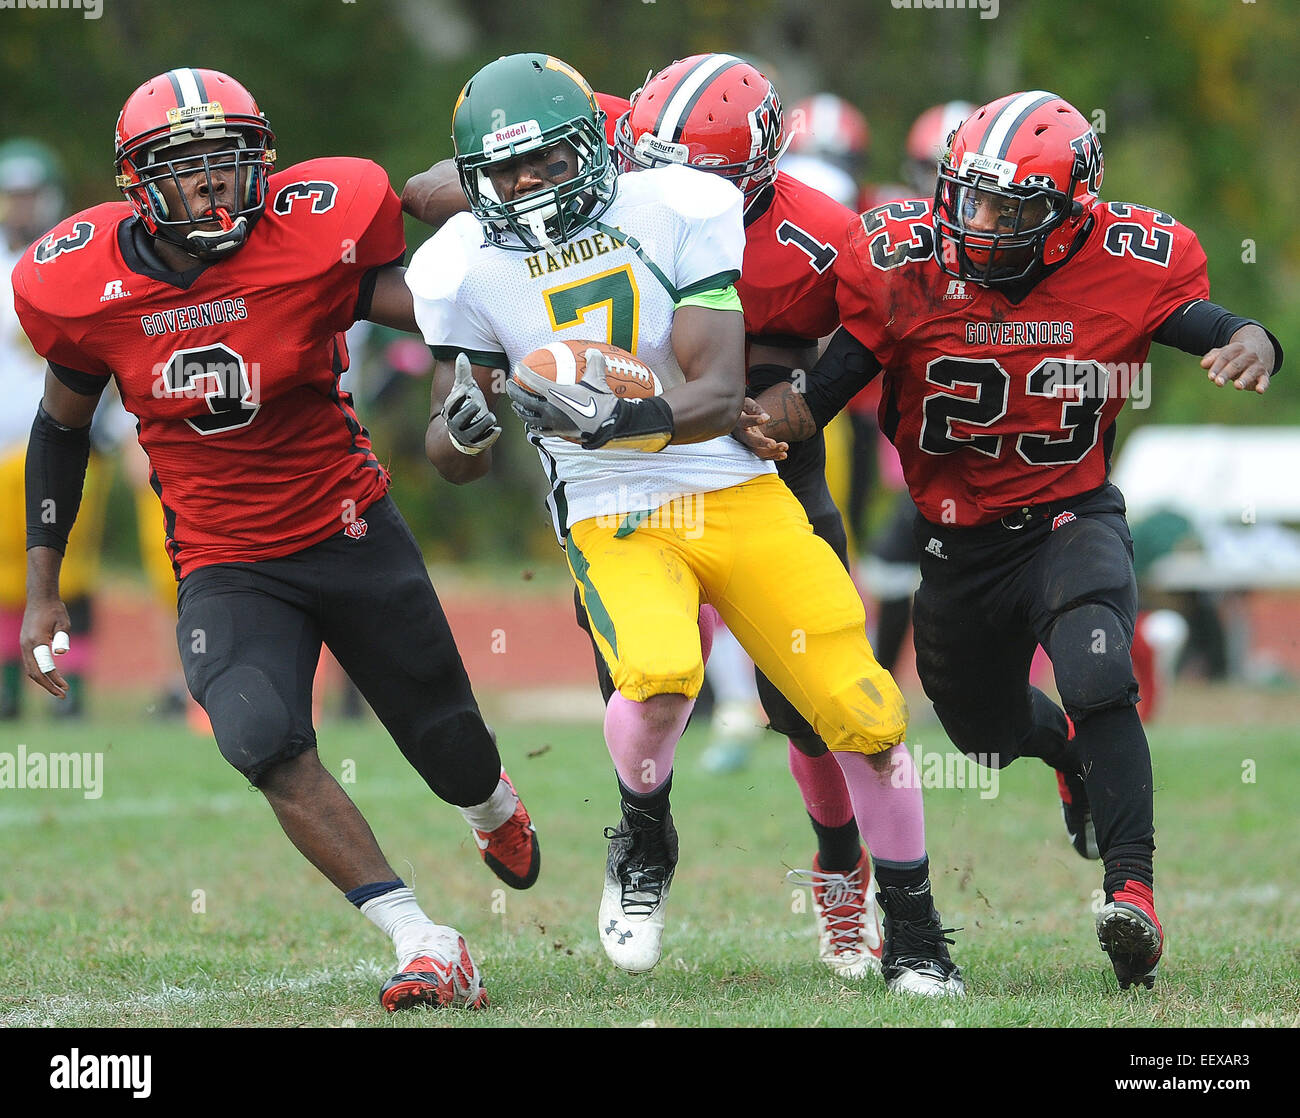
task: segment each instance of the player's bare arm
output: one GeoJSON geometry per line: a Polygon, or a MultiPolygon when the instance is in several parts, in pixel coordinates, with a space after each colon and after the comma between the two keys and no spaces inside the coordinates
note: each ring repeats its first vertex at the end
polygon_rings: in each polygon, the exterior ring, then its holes
{"type": "Polygon", "coordinates": [[[401,197],[402,209],[418,220],[436,229],[440,227],[456,213],[467,211],[469,207],[453,159],[444,159],[410,178],[403,189],[401,197]]]}
{"type": "MultiPolygon", "coordinates": [[[[28,475],[53,480],[57,472],[60,481],[71,484],[75,495],[66,497],[29,491],[28,523],[41,523],[51,500],[60,530],[70,530],[80,498],[86,463],[81,459],[79,479],[75,461],[75,446],[64,451],[50,440],[77,442],[84,438],[88,448],[89,429],[100,395],[82,395],[67,387],[47,368],[45,390],[37,426],[43,429],[39,436],[35,429],[29,446],[28,475]],[[60,515],[60,503],[71,506],[60,515]]],[[[59,594],[59,576],[64,553],[55,547],[37,545],[27,550],[27,600],[19,639],[25,669],[30,679],[58,698],[67,697],[68,684],[56,668],[47,672],[38,663],[34,650],[44,647],[47,656],[57,634],[66,634],[70,628],[69,614],[59,594]]]]}
{"type": "MultiPolygon", "coordinates": [[[[788,376],[811,367],[817,356],[815,347],[779,347],[751,341],[749,349],[749,381],[756,396],[760,395],[770,383],[774,374],[788,376]]],[[[786,459],[789,449],[788,442],[773,437],[767,427],[774,417],[757,400],[746,397],[736,428],[732,432],[733,436],[762,459],[780,461],[786,459]]],[[[810,426],[803,438],[811,437],[816,429],[810,426]]]]}
{"type": "Polygon", "coordinates": [[[872,353],[846,329],[841,328],[833,336],[816,362],[805,373],[797,369],[788,380],[776,384],[761,393],[756,402],[771,418],[762,428],[771,439],[786,442],[796,442],[809,438],[822,428],[864,387],[881,371],[881,365],[872,353]]]}
{"type": "Polygon", "coordinates": [[[1263,395],[1269,386],[1276,356],[1274,346],[1266,331],[1254,324],[1248,324],[1235,331],[1227,345],[1210,349],[1201,360],[1201,366],[1207,370],[1208,378],[1220,387],[1231,381],[1239,390],[1251,390],[1263,395]]]}
{"type": "Polygon", "coordinates": [[[369,308],[364,317],[370,321],[406,332],[420,333],[415,318],[412,296],[405,282],[405,268],[394,265],[377,270],[369,308]]]}
{"type": "Polygon", "coordinates": [[[664,399],[673,410],[674,443],[700,442],[730,433],[741,413],[745,384],[743,315],[739,312],[687,305],[678,309],[674,317],[672,340],[674,354],[687,382],[664,393],[664,399]]]}
{"type": "Polygon", "coordinates": [[[473,365],[462,355],[456,361],[436,360],[431,391],[431,416],[425,439],[426,456],[443,478],[455,484],[465,484],[484,476],[491,468],[490,448],[502,430],[492,417],[491,403],[496,397],[495,383],[500,377],[500,371],[487,366],[473,365]]]}

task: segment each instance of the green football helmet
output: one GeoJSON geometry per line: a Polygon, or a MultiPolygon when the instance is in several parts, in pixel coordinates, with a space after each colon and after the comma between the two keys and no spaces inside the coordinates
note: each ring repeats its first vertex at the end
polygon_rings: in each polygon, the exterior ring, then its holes
{"type": "Polygon", "coordinates": [[[585,79],[567,63],[546,54],[532,53],[503,57],[481,69],[464,85],[453,112],[453,137],[460,180],[471,209],[484,228],[488,239],[504,248],[532,252],[565,241],[598,219],[614,198],[617,176],[605,137],[605,116],[585,79]],[[487,174],[491,166],[560,142],[567,142],[577,154],[577,173],[570,180],[504,203],[498,197],[487,174]]]}
{"type": "Polygon", "coordinates": [[[15,241],[26,243],[33,240],[59,221],[64,215],[63,171],[58,156],[44,144],[33,139],[15,138],[0,144],[0,223],[15,241]],[[18,205],[15,196],[30,196],[25,205],[18,205]]]}

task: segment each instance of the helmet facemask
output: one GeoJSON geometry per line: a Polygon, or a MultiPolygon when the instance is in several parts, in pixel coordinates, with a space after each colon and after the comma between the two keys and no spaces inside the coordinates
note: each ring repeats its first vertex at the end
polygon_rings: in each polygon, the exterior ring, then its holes
{"type": "Polygon", "coordinates": [[[940,164],[934,199],[934,224],[940,240],[935,253],[942,271],[955,277],[988,286],[1008,284],[1031,278],[1044,268],[1047,237],[1074,215],[1072,197],[1076,183],[1072,179],[1065,190],[1056,189],[1047,177],[1030,175],[1020,183],[1013,182],[1014,165],[970,152],[964,154],[961,167],[955,171],[947,157],[940,164]],[[971,227],[978,216],[981,227],[971,227]]]}
{"type": "Polygon", "coordinates": [[[242,246],[266,206],[268,176],[275,159],[270,130],[260,125],[245,127],[196,123],[192,130],[162,135],[148,134],[126,143],[118,153],[118,182],[150,234],[201,260],[216,260],[230,255],[242,246]],[[199,213],[191,203],[182,180],[198,175],[205,177],[210,205],[199,213]],[[230,141],[231,146],[203,154],[178,154],[166,159],[170,149],[181,148],[202,140],[230,141]],[[216,174],[232,176],[234,183],[233,197],[220,202],[213,179],[216,174]],[[172,213],[159,186],[169,181],[179,199],[181,213],[172,213]],[[216,221],[217,229],[199,228],[216,221]]]}
{"type": "Polygon", "coordinates": [[[489,239],[503,248],[532,252],[552,249],[595,221],[613,199],[616,174],[604,136],[605,114],[597,111],[592,119],[579,117],[543,131],[532,120],[484,136],[482,152],[457,156],[456,162],[464,192],[489,239]],[[576,174],[562,182],[543,186],[517,198],[502,202],[491,182],[490,169],[514,158],[561,144],[567,144],[575,160],[576,174]]]}

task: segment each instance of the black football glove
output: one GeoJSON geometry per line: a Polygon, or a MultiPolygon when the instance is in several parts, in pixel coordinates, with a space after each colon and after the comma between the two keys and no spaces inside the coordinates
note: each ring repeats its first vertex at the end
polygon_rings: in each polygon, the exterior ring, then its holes
{"type": "Polygon", "coordinates": [[[671,408],[660,398],[620,399],[607,387],[604,355],[599,350],[589,349],[585,356],[585,370],[581,381],[572,385],[558,385],[519,362],[505,387],[512,406],[531,432],[578,441],[585,449],[612,447],[652,452],[660,450],[670,442],[674,431],[671,408]]]}
{"type": "Polygon", "coordinates": [[[472,374],[470,360],[462,353],[456,357],[454,383],[444,402],[442,411],[448,435],[455,449],[465,455],[474,456],[489,448],[501,434],[502,430],[472,374]]]}

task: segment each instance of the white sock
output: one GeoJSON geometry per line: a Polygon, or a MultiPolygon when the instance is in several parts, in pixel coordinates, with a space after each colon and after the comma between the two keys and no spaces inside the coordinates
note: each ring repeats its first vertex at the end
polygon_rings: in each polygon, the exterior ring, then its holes
{"type": "Polygon", "coordinates": [[[432,949],[441,954],[454,953],[458,933],[453,929],[435,924],[422,910],[409,887],[402,887],[366,902],[360,906],[360,911],[393,940],[399,964],[403,966],[413,958],[432,949]]]}
{"type": "Polygon", "coordinates": [[[458,808],[466,822],[474,829],[483,832],[493,831],[511,817],[518,802],[518,797],[505,780],[501,779],[492,796],[481,804],[469,807],[458,808]]]}

